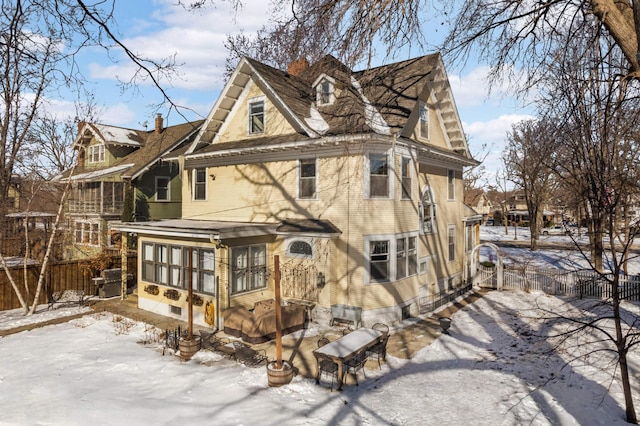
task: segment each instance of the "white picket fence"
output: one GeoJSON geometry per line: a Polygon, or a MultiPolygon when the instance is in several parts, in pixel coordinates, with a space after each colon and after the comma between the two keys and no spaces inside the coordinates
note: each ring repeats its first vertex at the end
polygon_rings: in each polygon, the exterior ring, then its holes
{"type": "MultiPolygon", "coordinates": [[[[565,271],[554,269],[536,269],[528,268],[524,269],[504,268],[503,289],[517,289],[527,291],[541,291],[548,294],[557,295],[575,296],[587,298],[601,298],[606,299],[612,297],[613,285],[613,275],[602,276],[592,270],[582,271],[565,271]]],[[[635,275],[631,276],[619,276],[618,290],[620,299],[635,301],[640,301],[640,276],[635,275]]]]}

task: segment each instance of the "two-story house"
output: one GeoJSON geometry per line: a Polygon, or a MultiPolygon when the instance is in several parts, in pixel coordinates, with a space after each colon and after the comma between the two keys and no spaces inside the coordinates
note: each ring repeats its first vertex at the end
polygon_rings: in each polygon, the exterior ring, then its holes
{"type": "MultiPolygon", "coordinates": [[[[213,107],[192,146],[174,159],[182,170],[182,219],[117,225],[120,231],[137,234],[139,259],[139,308],[187,319],[187,291],[189,282],[201,301],[216,305],[219,311],[239,305],[251,308],[256,301],[274,297],[274,256],[279,258],[282,297],[307,301],[317,322],[330,320],[332,306],[347,305],[361,309],[364,325],[379,321],[392,323],[419,313],[421,299],[462,284],[464,270],[465,232],[462,176],[464,167],[478,164],[470,154],[440,54],[435,54],[356,72],[329,55],[310,67],[302,60],[285,72],[247,58],[241,60],[213,107]]],[[[192,308],[194,322],[205,324],[205,303],[192,308]]]]}
{"type": "Polygon", "coordinates": [[[65,172],[59,180],[64,183],[70,180],[73,185],[67,203],[67,218],[70,242],[67,246],[66,258],[82,258],[94,255],[105,247],[111,247],[117,244],[118,233],[110,233],[109,224],[120,222],[127,201],[131,203],[129,207],[136,220],[152,220],[181,217],[181,181],[177,164],[163,161],[163,156],[191,142],[203,121],[185,123],[167,127],[163,127],[163,117],[158,113],[153,130],[135,130],[94,123],[80,123],[73,147],[78,151],[76,167],[65,172]]]}

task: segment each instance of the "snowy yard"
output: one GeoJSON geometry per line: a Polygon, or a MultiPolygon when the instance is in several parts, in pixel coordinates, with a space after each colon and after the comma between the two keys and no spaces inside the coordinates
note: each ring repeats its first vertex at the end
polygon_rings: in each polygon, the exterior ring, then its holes
{"type": "MultiPolygon", "coordinates": [[[[557,349],[549,336],[563,327],[562,323],[540,321],[540,307],[556,312],[580,302],[533,293],[493,291],[475,303],[460,310],[452,318],[451,334],[441,336],[408,361],[388,356],[381,369],[367,370],[367,379],[358,386],[347,385],[342,392],[330,391],[328,385],[316,386],[313,379],[294,377],[292,384],[279,388],[269,388],[265,368],[249,368],[206,351],[200,351],[187,363],[172,355],[163,355],[157,340],[159,331],[147,325],[107,313],[90,313],[79,319],[0,338],[0,425],[261,425],[520,425],[624,425],[624,402],[617,374],[612,378],[613,362],[604,352],[588,355],[583,336],[557,349]]],[[[640,410],[640,351],[637,347],[629,356],[636,409],[640,410]]],[[[28,321],[14,311],[0,313],[0,328],[9,328],[28,321]]],[[[624,303],[623,308],[630,315],[640,315],[639,304],[624,303]]],[[[542,263],[556,256],[548,250],[533,255],[542,263]]],[[[79,312],[74,308],[53,311],[65,315],[79,312]]],[[[508,255],[516,259],[529,255],[522,251],[508,255]]],[[[320,334],[321,330],[311,328],[305,335],[320,334]]]]}
{"type": "MultiPolygon", "coordinates": [[[[610,359],[600,356],[580,356],[581,345],[553,351],[551,339],[540,337],[551,330],[535,319],[539,312],[533,308],[536,302],[555,310],[562,302],[554,297],[516,292],[492,292],[486,297],[454,314],[451,335],[443,335],[409,361],[389,357],[381,370],[367,370],[367,379],[358,386],[346,386],[343,392],[330,391],[327,386],[316,386],[314,380],[295,376],[292,384],[279,388],[269,388],[264,368],[248,368],[202,350],[187,363],[174,356],[163,356],[157,344],[143,344],[157,337],[157,331],[144,324],[106,314],[91,314],[69,322],[0,338],[0,399],[3,425],[112,425],[165,424],[280,425],[368,424],[375,425],[521,424],[552,425],[586,424],[595,425],[625,424],[622,393],[617,379],[612,380],[610,359]],[[577,361],[568,367],[564,361],[577,356],[577,361]]],[[[636,407],[640,407],[640,357],[637,350],[630,357],[634,377],[636,407]]],[[[637,315],[640,311],[636,305],[624,305],[637,315]]]]}

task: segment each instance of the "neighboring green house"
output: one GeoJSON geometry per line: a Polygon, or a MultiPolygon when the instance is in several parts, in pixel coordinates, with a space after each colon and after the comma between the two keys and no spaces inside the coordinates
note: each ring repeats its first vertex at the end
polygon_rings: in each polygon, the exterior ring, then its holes
{"type": "Polygon", "coordinates": [[[441,57],[435,54],[361,71],[353,71],[331,56],[287,71],[279,70],[248,58],[242,58],[189,149],[166,157],[183,166],[181,219],[117,224],[114,228],[138,236],[138,307],[185,321],[190,311],[196,324],[212,324],[211,306],[219,313],[214,325],[224,327],[222,313],[236,307],[251,308],[276,294],[276,276],[282,298],[310,307],[312,319],[320,323],[351,316],[352,321],[368,325],[378,322],[395,323],[429,308],[431,300],[465,287],[465,266],[480,218],[463,205],[463,168],[479,164],[470,154],[441,57]],[[186,301],[190,286],[195,294],[192,305],[186,301]]]}
{"type": "Polygon", "coordinates": [[[128,210],[125,219],[129,221],[140,221],[177,218],[181,216],[181,185],[178,164],[163,162],[163,156],[191,142],[199,130],[202,120],[163,128],[163,118],[159,113],[155,121],[155,128],[151,131],[129,129],[93,123],[81,123],[73,147],[78,151],[76,167],[65,172],[59,180],[63,182],[72,181],[72,189],[67,202],[68,241],[65,258],[69,259],[90,257],[101,251],[103,247],[119,247],[119,234],[109,232],[109,225],[122,219],[123,213],[128,210]],[[131,203],[127,209],[126,203],[131,203]]]}

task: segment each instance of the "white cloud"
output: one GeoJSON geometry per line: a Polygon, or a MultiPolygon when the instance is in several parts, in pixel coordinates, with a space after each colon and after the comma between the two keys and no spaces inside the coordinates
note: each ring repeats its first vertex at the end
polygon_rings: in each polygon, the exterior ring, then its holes
{"type": "MultiPolygon", "coordinates": [[[[175,0],[163,0],[155,3],[157,8],[149,17],[147,22],[141,21],[138,29],[147,29],[146,33],[123,39],[123,43],[139,55],[157,60],[175,55],[176,63],[182,64],[178,70],[179,78],[175,78],[169,83],[172,87],[191,90],[211,90],[220,88],[223,84],[221,77],[227,53],[223,45],[227,34],[236,33],[241,29],[248,34],[253,33],[265,24],[270,3],[259,0],[245,1],[243,9],[236,15],[228,2],[218,2],[198,12],[190,12],[175,4],[175,0]]],[[[106,65],[94,62],[90,66],[91,79],[112,79],[117,78],[128,81],[136,70],[129,60],[123,60],[119,63],[106,65]]]]}

